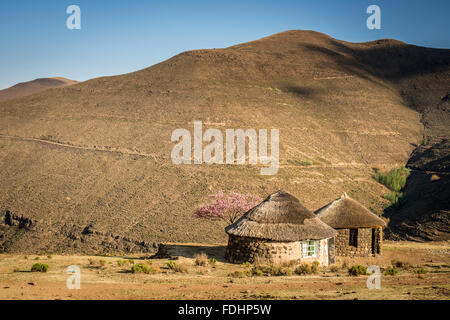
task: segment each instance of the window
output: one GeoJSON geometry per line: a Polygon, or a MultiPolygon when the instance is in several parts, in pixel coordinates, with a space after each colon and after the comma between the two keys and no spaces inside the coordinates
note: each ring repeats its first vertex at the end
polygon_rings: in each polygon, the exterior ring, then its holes
{"type": "Polygon", "coordinates": [[[349,236],[349,246],[357,247],[358,237],[358,229],[350,229],[349,236]]]}
{"type": "Polygon", "coordinates": [[[302,244],[302,254],[303,258],[313,257],[317,257],[317,250],[318,244],[317,246],[317,241],[303,241],[302,244]]]}

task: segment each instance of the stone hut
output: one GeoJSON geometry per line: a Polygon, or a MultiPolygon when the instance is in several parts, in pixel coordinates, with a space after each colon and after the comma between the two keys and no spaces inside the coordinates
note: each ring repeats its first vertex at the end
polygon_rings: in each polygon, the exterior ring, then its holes
{"type": "Polygon", "coordinates": [[[361,204],[355,200],[349,197],[344,193],[340,198],[333,201],[315,212],[318,217],[324,222],[338,231],[338,234],[335,239],[335,248],[337,256],[363,257],[381,255],[382,240],[383,234],[382,228],[387,224],[380,218],[371,212],[361,204]]]}
{"type": "Polygon", "coordinates": [[[225,229],[229,236],[229,240],[226,252],[226,257],[230,262],[237,263],[261,261],[277,263],[299,260],[303,262],[310,262],[317,261],[322,265],[334,264],[334,238],[337,232],[324,223],[300,203],[298,199],[283,191],[279,191],[266,198],[263,202],[251,209],[235,222],[225,229]]]}

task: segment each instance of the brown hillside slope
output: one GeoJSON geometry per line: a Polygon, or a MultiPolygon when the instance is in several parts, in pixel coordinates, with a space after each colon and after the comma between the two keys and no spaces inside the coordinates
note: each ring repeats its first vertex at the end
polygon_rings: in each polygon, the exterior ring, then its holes
{"type": "Polygon", "coordinates": [[[188,51],[145,70],[119,76],[99,78],[68,87],[52,89],[25,98],[0,102],[0,210],[13,212],[5,216],[0,241],[3,251],[94,251],[147,250],[152,242],[167,241],[212,243],[226,240],[222,222],[195,219],[193,213],[196,207],[207,200],[209,195],[220,189],[251,193],[264,197],[279,189],[287,190],[313,211],[345,192],[379,214],[387,202],[380,196],[388,191],[372,179],[372,166],[393,167],[405,163],[422,137],[424,128],[420,121],[423,101],[431,103],[435,95],[440,96],[449,82],[450,51],[416,47],[392,40],[355,44],[339,41],[319,33],[307,31],[289,31],[259,40],[224,49],[188,51]],[[275,128],[280,128],[280,170],[276,176],[261,176],[258,167],[247,165],[173,165],[170,159],[172,131],[178,128],[192,130],[193,120],[202,120],[205,128],[275,128]]]}
{"type": "Polygon", "coordinates": [[[6,89],[0,90],[0,101],[26,96],[35,93],[43,91],[47,89],[70,85],[78,83],[78,81],[68,79],[60,77],[54,77],[52,78],[42,78],[27,82],[19,83],[11,87],[6,89]]]}

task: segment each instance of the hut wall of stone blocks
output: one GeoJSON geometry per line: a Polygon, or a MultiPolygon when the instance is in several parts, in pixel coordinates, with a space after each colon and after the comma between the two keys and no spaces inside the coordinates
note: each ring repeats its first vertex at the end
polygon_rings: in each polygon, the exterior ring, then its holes
{"type": "Polygon", "coordinates": [[[352,230],[357,230],[356,241],[353,246],[350,243],[350,233],[352,229],[338,229],[337,228],[338,234],[335,239],[335,251],[337,256],[350,257],[358,257],[371,256],[381,255],[382,233],[382,227],[376,228],[362,228],[354,229],[352,230]]]}
{"type": "Polygon", "coordinates": [[[326,265],[334,263],[335,249],[333,238],[327,239],[317,240],[318,248],[318,252],[316,257],[303,258],[302,245],[302,241],[286,242],[282,242],[244,237],[230,235],[226,252],[226,259],[233,263],[256,262],[277,264],[294,260],[298,260],[303,263],[311,263],[317,260],[320,265],[326,265]]]}

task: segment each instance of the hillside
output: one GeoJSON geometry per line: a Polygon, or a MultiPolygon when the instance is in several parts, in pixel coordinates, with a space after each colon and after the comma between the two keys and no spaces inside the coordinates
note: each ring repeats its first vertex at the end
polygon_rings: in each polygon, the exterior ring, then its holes
{"type": "Polygon", "coordinates": [[[59,77],[52,78],[42,78],[31,81],[19,83],[11,87],[6,89],[0,90],[0,101],[26,96],[35,93],[43,91],[47,89],[70,85],[78,83],[77,81],[71,80],[65,78],[59,77]]]}
{"type": "Polygon", "coordinates": [[[86,252],[150,250],[153,243],[162,241],[211,243],[226,241],[223,222],[196,219],[193,215],[195,208],[206,201],[209,195],[221,189],[250,193],[263,197],[282,188],[297,197],[313,211],[345,192],[381,215],[388,202],[381,197],[388,190],[372,179],[373,167],[392,168],[406,163],[425,133],[433,144],[448,136],[448,110],[442,110],[441,99],[450,89],[450,50],[422,48],[393,40],[382,40],[365,43],[347,43],[313,31],[288,31],[255,41],[223,49],[188,51],[147,69],[119,76],[98,78],[67,87],[50,89],[24,98],[0,102],[0,212],[8,212],[0,229],[0,249],[13,252],[36,251],[86,252]],[[280,132],[280,169],[275,176],[262,176],[257,165],[174,165],[170,158],[172,147],[171,132],[179,127],[192,131],[194,120],[202,120],[205,128],[218,128],[223,132],[228,128],[278,128],[280,132]]]}

